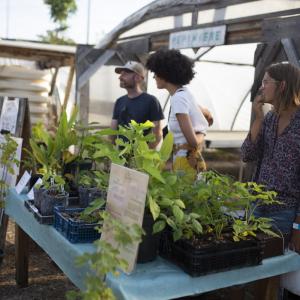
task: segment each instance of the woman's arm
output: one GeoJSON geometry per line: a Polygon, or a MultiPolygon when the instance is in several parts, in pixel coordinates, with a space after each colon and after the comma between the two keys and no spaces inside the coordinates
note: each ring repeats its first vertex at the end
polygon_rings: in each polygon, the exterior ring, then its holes
{"type": "Polygon", "coordinates": [[[177,112],[176,117],[182,132],[186,139],[188,144],[192,147],[197,148],[204,140],[204,134],[196,134],[194,131],[190,118],[188,114],[178,113],[177,112]]]}
{"type": "Polygon", "coordinates": [[[213,121],[213,117],[210,111],[206,108],[202,107],[199,104],[199,107],[202,113],[207,121],[210,127],[212,125],[214,120],[213,121]]]}
{"type": "Polygon", "coordinates": [[[253,104],[253,111],[255,115],[255,118],[250,130],[250,136],[251,140],[253,143],[256,142],[256,141],[261,130],[264,118],[264,115],[262,107],[264,102],[264,97],[260,94],[258,94],[255,98],[253,104]]]}
{"type": "Polygon", "coordinates": [[[263,101],[263,97],[259,94],[255,99],[253,103],[253,112],[255,116],[254,122],[252,124],[248,135],[243,144],[241,148],[242,160],[245,162],[253,161],[257,161],[261,157],[263,153],[263,132],[264,114],[262,109],[263,101]]]}

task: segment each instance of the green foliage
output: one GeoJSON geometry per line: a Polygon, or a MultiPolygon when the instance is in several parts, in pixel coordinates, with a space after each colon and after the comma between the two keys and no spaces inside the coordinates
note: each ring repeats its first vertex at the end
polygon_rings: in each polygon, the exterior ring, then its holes
{"type": "MultiPolygon", "coordinates": [[[[104,241],[98,240],[94,243],[96,247],[96,251],[92,253],[87,253],[77,258],[77,264],[80,265],[89,266],[91,271],[86,280],[86,290],[81,292],[72,291],[67,293],[67,299],[101,300],[112,300],[116,299],[111,289],[104,282],[106,274],[111,273],[115,276],[119,275],[118,268],[125,270],[128,264],[124,259],[120,258],[120,249],[127,247],[134,242],[138,242],[141,240],[142,230],[138,225],[127,226],[113,218],[108,212],[101,212],[100,214],[107,229],[111,230],[113,236],[117,244],[115,248],[111,244],[104,241]]],[[[101,227],[97,229],[101,232],[101,227]]]]}
{"type": "Polygon", "coordinates": [[[48,132],[43,124],[38,124],[33,127],[33,134],[30,140],[31,151],[27,151],[27,154],[40,166],[37,171],[44,176],[43,182],[45,182],[52,177],[56,183],[61,184],[63,183],[62,172],[64,168],[65,164],[69,163],[75,160],[76,156],[69,151],[69,147],[77,144],[78,139],[76,129],[75,131],[76,118],[78,110],[76,107],[73,111],[69,121],[65,111],[62,112],[59,122],[58,127],[52,135],[48,133],[48,132]]]}
{"type": "Polygon", "coordinates": [[[47,30],[45,35],[38,35],[39,38],[42,42],[51,44],[62,45],[75,45],[76,43],[74,40],[63,36],[63,34],[65,30],[64,28],[57,28],[53,30],[47,30]]]}
{"type": "Polygon", "coordinates": [[[54,21],[55,22],[64,23],[70,14],[72,14],[76,12],[77,8],[76,1],[74,0],[44,0],[44,3],[50,6],[51,16],[51,17],[54,21]]]}
{"type": "Polygon", "coordinates": [[[0,208],[4,206],[5,196],[6,198],[8,187],[9,187],[7,183],[7,175],[9,174],[14,175],[14,165],[20,166],[19,165],[19,161],[15,158],[18,144],[17,143],[11,136],[10,134],[5,134],[4,137],[4,142],[0,144],[0,175],[1,173],[0,182],[0,208]]]}
{"type": "Polygon", "coordinates": [[[75,13],[77,9],[76,0],[44,0],[44,3],[50,7],[50,11],[51,17],[56,24],[57,22],[57,27],[53,30],[48,30],[46,35],[40,35],[39,38],[44,42],[55,44],[64,44],[71,45],[76,43],[74,41],[63,36],[63,35],[68,28],[67,21],[68,16],[75,13]]]}

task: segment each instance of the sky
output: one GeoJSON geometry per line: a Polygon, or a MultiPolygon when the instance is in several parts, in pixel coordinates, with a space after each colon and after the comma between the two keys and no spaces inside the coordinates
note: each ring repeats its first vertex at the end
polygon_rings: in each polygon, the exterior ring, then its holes
{"type": "MultiPolygon", "coordinates": [[[[77,6],[77,12],[68,19],[68,23],[70,27],[66,36],[71,38],[77,43],[86,44],[84,43],[97,44],[103,35],[111,30],[127,17],[139,9],[154,1],[152,0],[107,0],[109,1],[99,0],[76,0],[77,6]],[[90,28],[88,37],[88,4],[90,2],[90,28]]],[[[38,35],[45,34],[47,30],[55,29],[55,25],[50,18],[50,10],[48,6],[44,4],[44,0],[0,0],[0,38],[18,39],[27,40],[39,40],[38,35]]]]}

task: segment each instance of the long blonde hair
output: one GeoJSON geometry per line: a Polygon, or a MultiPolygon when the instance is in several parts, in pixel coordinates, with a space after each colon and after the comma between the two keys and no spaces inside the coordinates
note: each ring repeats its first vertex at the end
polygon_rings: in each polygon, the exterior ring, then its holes
{"type": "Polygon", "coordinates": [[[266,70],[270,77],[278,82],[277,93],[275,101],[278,104],[274,107],[278,114],[279,113],[284,110],[285,110],[292,105],[300,106],[300,69],[293,65],[292,64],[283,62],[284,63],[278,63],[270,65],[266,70]],[[280,88],[280,83],[284,81],[284,88],[280,88]]]}

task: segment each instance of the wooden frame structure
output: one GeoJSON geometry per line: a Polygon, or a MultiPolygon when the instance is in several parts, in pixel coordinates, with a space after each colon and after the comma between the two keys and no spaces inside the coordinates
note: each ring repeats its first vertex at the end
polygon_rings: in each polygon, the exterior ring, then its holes
{"type": "Polygon", "coordinates": [[[34,42],[10,40],[0,40],[0,57],[5,58],[9,58],[33,61],[37,62],[41,69],[54,68],[55,70],[51,84],[51,89],[49,95],[52,95],[54,88],[59,68],[66,66],[70,66],[70,68],[65,95],[63,103],[63,108],[67,107],[67,104],[71,89],[75,70],[75,46],[60,46],[40,43],[34,42]]]}
{"type": "Polygon", "coordinates": [[[299,62],[297,37],[299,37],[297,30],[300,26],[300,3],[295,6],[295,1],[285,0],[286,6],[283,10],[273,11],[262,13],[256,9],[256,14],[228,19],[224,18],[227,7],[248,3],[253,6],[266,5],[270,5],[270,1],[266,0],[255,1],[251,0],[242,1],[238,0],[191,0],[187,1],[179,0],[174,1],[168,0],[159,0],[151,3],[126,19],[118,26],[105,36],[96,47],[81,46],[77,49],[76,60],[76,94],[80,109],[80,118],[83,123],[88,123],[89,91],[88,83],[91,76],[103,65],[120,65],[131,59],[145,62],[149,52],[158,50],[160,48],[169,48],[169,35],[175,32],[205,28],[222,25],[226,25],[226,33],[225,44],[263,43],[257,48],[254,65],[256,67],[255,80],[252,90],[252,95],[256,93],[261,78],[261,73],[265,66],[274,61],[287,59],[294,63],[299,62]],[[169,16],[174,16],[174,28],[170,29],[124,37],[125,32],[149,20],[169,16]],[[200,12],[215,9],[215,19],[211,22],[202,24],[197,21],[200,12]],[[192,14],[190,26],[183,26],[183,15],[188,13],[192,14]],[[287,54],[282,54],[282,48],[287,54]]]}

